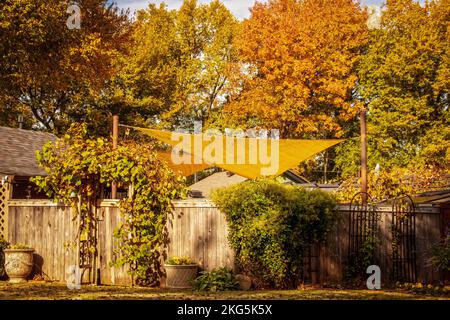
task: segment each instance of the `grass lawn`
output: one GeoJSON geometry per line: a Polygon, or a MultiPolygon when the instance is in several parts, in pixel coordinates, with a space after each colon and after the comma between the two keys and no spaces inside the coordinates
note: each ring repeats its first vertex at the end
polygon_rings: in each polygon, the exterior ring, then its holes
{"type": "Polygon", "coordinates": [[[298,300],[367,300],[378,299],[389,300],[400,299],[404,300],[421,299],[443,299],[450,300],[450,297],[440,297],[420,295],[414,294],[407,291],[397,290],[383,290],[379,291],[359,290],[323,289],[310,287],[300,290],[278,291],[248,291],[244,292],[240,291],[213,293],[201,293],[190,290],[177,290],[142,288],[97,286],[83,286],[81,290],[69,290],[64,284],[43,282],[30,282],[23,284],[18,284],[14,285],[0,281],[0,300],[38,300],[42,299],[73,300],[103,300],[126,299],[146,299],[153,300],[157,299],[180,300],[230,300],[234,299],[241,300],[251,299],[258,300],[287,300],[291,299],[298,300]]]}

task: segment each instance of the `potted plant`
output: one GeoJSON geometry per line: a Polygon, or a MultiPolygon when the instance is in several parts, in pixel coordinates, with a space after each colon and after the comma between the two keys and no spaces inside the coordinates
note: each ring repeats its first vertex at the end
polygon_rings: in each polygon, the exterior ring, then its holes
{"type": "Polygon", "coordinates": [[[17,283],[26,282],[27,278],[30,274],[32,270],[33,266],[33,254],[34,250],[25,245],[19,244],[14,245],[8,245],[4,251],[5,269],[6,274],[9,278],[9,282],[13,283],[17,283]]]}
{"type": "Polygon", "coordinates": [[[166,271],[166,286],[169,288],[184,289],[191,288],[193,280],[196,278],[198,270],[198,265],[188,257],[172,257],[166,261],[164,266],[166,271]]]}

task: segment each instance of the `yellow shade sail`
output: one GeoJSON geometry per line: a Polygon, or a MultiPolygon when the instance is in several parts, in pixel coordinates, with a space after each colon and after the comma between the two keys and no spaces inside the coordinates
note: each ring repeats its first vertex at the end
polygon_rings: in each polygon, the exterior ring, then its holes
{"type": "Polygon", "coordinates": [[[250,179],[254,179],[263,176],[278,176],[295,167],[302,162],[327,149],[340,143],[345,140],[294,140],[290,139],[284,140],[252,138],[241,138],[218,135],[196,134],[188,134],[133,127],[137,130],[172,146],[173,152],[160,156],[168,161],[170,167],[181,172],[186,176],[213,166],[219,167],[226,170],[250,179]]]}
{"type": "Polygon", "coordinates": [[[165,161],[168,165],[170,169],[171,169],[175,172],[180,174],[183,176],[188,177],[211,167],[213,167],[212,166],[205,163],[201,164],[195,164],[195,163],[194,159],[190,164],[177,164],[173,163],[172,158],[172,153],[170,152],[158,152],[158,158],[165,161]]]}

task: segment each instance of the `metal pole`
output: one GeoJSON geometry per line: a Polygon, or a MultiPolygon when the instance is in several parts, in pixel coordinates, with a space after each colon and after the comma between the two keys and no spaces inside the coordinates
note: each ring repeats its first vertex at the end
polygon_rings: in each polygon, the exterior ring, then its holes
{"type": "Polygon", "coordinates": [[[23,127],[24,117],[21,115],[19,115],[18,118],[19,129],[23,129],[23,127]]]}
{"type": "MultiPolygon", "coordinates": [[[[118,115],[114,115],[113,118],[113,148],[116,149],[118,145],[119,125],[119,117],[118,115]]],[[[114,181],[112,184],[111,191],[111,199],[117,199],[117,185],[114,181]]]]}
{"type": "Polygon", "coordinates": [[[361,131],[361,190],[363,198],[363,203],[366,204],[367,202],[368,182],[368,178],[367,155],[367,130],[366,113],[366,109],[362,108],[360,113],[361,131]]]}

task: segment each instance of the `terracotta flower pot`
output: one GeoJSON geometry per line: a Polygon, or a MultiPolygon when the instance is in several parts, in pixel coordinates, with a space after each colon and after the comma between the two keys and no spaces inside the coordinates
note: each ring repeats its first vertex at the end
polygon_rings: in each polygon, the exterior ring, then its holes
{"type": "Polygon", "coordinates": [[[168,265],[164,265],[166,272],[166,286],[169,288],[180,289],[184,289],[191,288],[192,286],[191,282],[196,278],[198,270],[198,266],[194,264],[195,265],[168,265]]]}
{"type": "Polygon", "coordinates": [[[27,278],[30,274],[32,270],[33,266],[33,255],[34,249],[4,249],[5,263],[5,271],[9,278],[9,282],[14,283],[19,283],[26,282],[27,278]]]}

